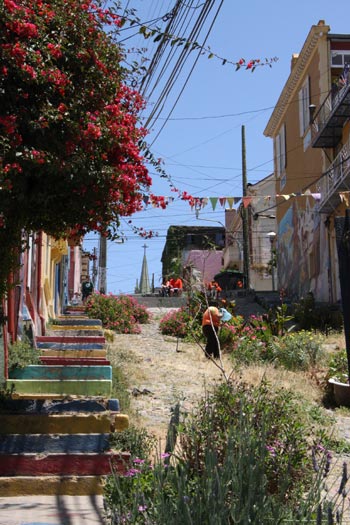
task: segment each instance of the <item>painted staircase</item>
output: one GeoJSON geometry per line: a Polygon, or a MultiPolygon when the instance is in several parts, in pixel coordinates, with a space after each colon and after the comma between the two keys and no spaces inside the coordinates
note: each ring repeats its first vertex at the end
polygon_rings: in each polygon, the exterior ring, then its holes
{"type": "Polygon", "coordinates": [[[105,478],[111,471],[122,472],[128,468],[129,454],[114,450],[110,443],[113,432],[125,430],[129,425],[128,416],[120,413],[118,400],[111,399],[112,383],[112,368],[106,357],[106,345],[100,321],[87,319],[81,310],[72,309],[50,326],[47,335],[36,338],[36,345],[41,354],[41,365],[34,365],[13,371],[7,382],[7,389],[15,388],[13,395],[2,403],[0,418],[0,493],[4,496],[35,495],[91,495],[102,494],[105,478]]]}

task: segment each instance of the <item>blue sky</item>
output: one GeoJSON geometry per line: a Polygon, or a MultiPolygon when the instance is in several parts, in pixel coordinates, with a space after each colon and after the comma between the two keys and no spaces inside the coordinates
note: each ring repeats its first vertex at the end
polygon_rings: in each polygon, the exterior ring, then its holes
{"type": "MultiPolygon", "coordinates": [[[[176,187],[197,197],[242,196],[242,176],[241,129],[245,127],[248,182],[255,183],[273,172],[273,155],[272,140],[264,136],[263,132],[289,74],[292,54],[299,52],[312,25],[323,19],[331,28],[332,33],[350,33],[350,5],[348,0],[340,0],[334,5],[325,0],[314,0],[287,2],[252,0],[244,2],[225,0],[207,42],[213,53],[234,62],[242,58],[279,58],[271,67],[258,67],[253,73],[241,69],[237,73],[232,65],[223,65],[218,59],[201,56],[171,116],[160,133],[167,111],[163,112],[150,131],[148,138],[153,154],[164,161],[163,167],[176,187]]],[[[145,240],[136,236],[122,219],[122,229],[127,238],[125,244],[107,243],[107,291],[114,293],[133,293],[136,282],[140,277],[145,242],[150,280],[154,274],[155,286],[159,285],[161,277],[161,257],[169,225],[210,225],[214,226],[224,222],[224,208],[219,205],[213,210],[210,203],[200,211],[198,219],[187,203],[177,199],[164,211],[149,207],[131,218],[135,226],[156,231],[158,236],[145,240]]],[[[123,0],[122,4],[135,7],[141,20],[149,20],[167,12],[173,1],[151,0],[123,0]]],[[[153,182],[152,192],[159,195],[174,196],[168,182],[151,171],[153,182]]],[[[165,103],[165,109],[171,108],[181,89],[192,60],[177,81],[174,90],[165,103]]],[[[148,47],[151,55],[155,44],[137,37],[127,41],[127,46],[148,47]]],[[[85,240],[84,247],[90,250],[97,245],[97,239],[91,233],[85,240]]],[[[144,116],[148,114],[157,98],[157,91],[149,100],[144,116]]]]}

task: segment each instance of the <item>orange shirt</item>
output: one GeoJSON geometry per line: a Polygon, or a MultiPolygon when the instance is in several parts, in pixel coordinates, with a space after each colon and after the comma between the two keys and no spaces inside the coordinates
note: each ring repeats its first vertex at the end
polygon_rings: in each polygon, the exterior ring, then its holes
{"type": "Polygon", "coordinates": [[[204,312],[202,322],[202,326],[209,325],[213,324],[217,328],[220,324],[220,322],[222,315],[219,310],[219,309],[213,306],[211,306],[204,312]]]}
{"type": "Polygon", "coordinates": [[[181,289],[183,288],[183,284],[181,278],[178,278],[174,281],[173,286],[175,288],[181,289]]]}

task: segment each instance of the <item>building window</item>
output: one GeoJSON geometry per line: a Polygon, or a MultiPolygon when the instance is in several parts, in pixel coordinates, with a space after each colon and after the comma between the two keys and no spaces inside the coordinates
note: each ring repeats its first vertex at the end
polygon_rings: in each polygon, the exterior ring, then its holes
{"type": "Polygon", "coordinates": [[[335,50],[331,52],[331,61],[332,67],[344,68],[342,67],[344,67],[346,63],[350,63],[350,51],[348,50],[343,50],[345,51],[339,50],[335,50]]]}
{"type": "Polygon", "coordinates": [[[304,137],[305,133],[309,127],[310,123],[310,95],[309,80],[308,76],[299,92],[299,111],[300,133],[300,137],[304,137]]]}
{"type": "Polygon", "coordinates": [[[277,177],[281,177],[285,173],[286,163],[286,137],[285,124],[283,124],[275,140],[276,157],[277,177]]]}

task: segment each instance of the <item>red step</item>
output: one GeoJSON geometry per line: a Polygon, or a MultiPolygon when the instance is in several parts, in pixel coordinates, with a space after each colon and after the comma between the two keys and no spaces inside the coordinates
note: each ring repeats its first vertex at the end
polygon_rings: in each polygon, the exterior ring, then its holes
{"type": "Polygon", "coordinates": [[[70,357],[63,358],[52,356],[40,356],[41,363],[48,365],[60,365],[64,366],[77,365],[88,366],[99,365],[101,366],[106,365],[110,365],[110,361],[106,359],[102,358],[68,358],[70,357]]]}
{"type": "Polygon", "coordinates": [[[81,476],[100,475],[109,475],[111,472],[111,464],[118,473],[125,473],[130,467],[130,453],[118,453],[108,452],[104,454],[58,454],[41,456],[36,454],[16,455],[18,454],[1,455],[0,476],[32,476],[55,475],[77,475],[81,476]]]}

